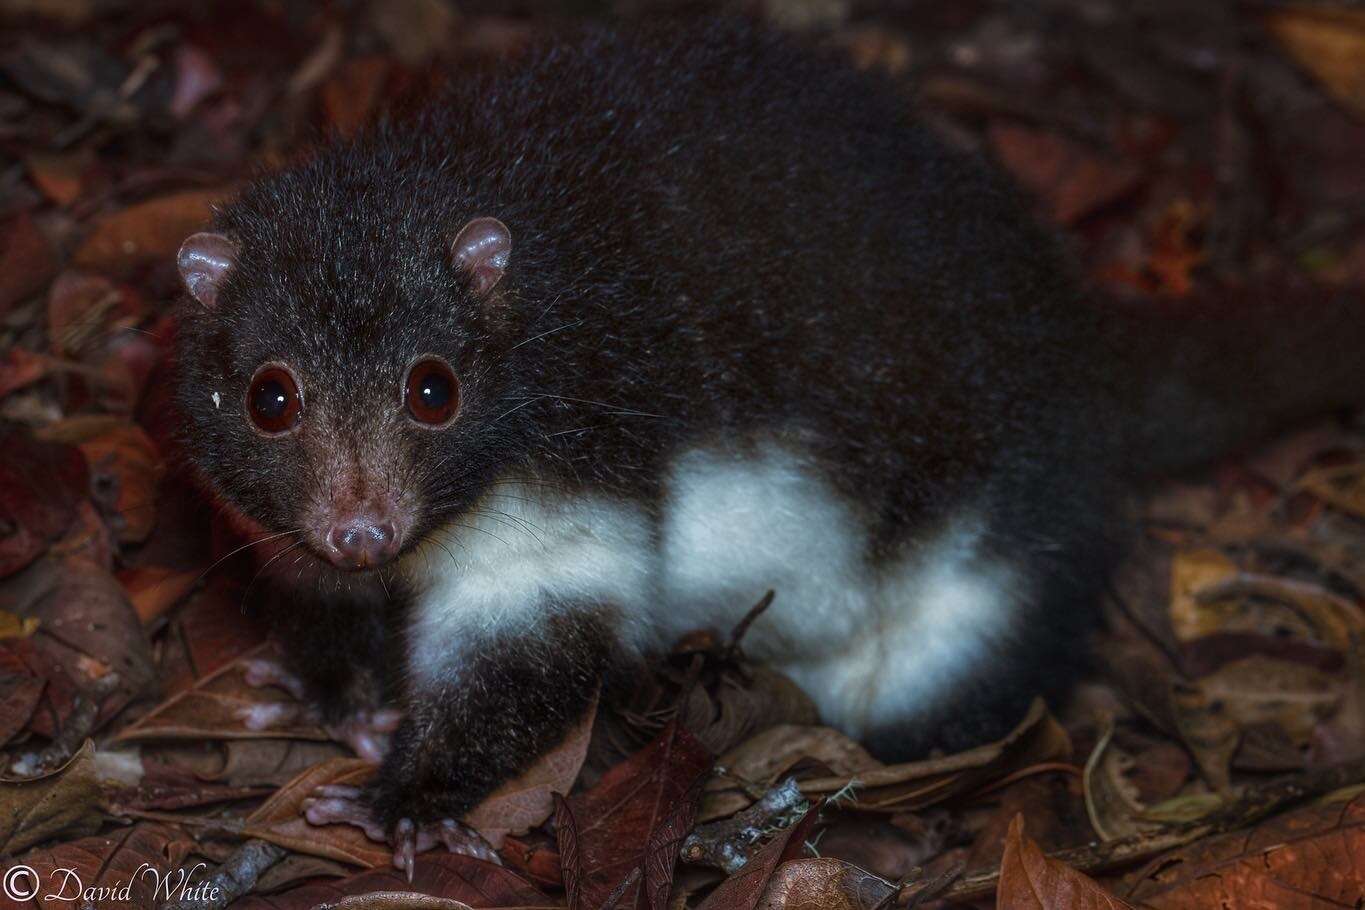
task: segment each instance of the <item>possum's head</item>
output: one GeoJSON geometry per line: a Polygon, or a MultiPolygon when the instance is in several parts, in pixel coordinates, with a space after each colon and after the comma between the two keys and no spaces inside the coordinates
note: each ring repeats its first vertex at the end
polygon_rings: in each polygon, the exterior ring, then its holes
{"type": "Polygon", "coordinates": [[[342,569],[358,570],[384,565],[443,520],[469,506],[506,458],[507,436],[495,418],[508,408],[509,379],[502,364],[499,322],[512,243],[507,226],[493,217],[464,218],[452,226],[383,217],[355,198],[305,200],[289,195],[288,184],[255,188],[219,215],[212,231],[187,238],[178,255],[179,272],[192,299],[181,309],[176,396],[185,418],[186,451],[200,473],[227,504],[261,534],[279,534],[293,552],[313,554],[342,569]]]}

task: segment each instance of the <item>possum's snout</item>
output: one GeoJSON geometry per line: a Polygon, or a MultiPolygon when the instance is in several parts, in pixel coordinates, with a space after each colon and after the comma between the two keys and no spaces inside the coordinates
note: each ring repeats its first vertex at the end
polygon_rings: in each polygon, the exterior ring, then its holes
{"type": "Polygon", "coordinates": [[[402,536],[398,523],[391,517],[383,514],[359,513],[342,517],[336,520],[327,532],[325,552],[333,564],[343,569],[356,570],[379,567],[390,561],[401,550],[402,536]]]}

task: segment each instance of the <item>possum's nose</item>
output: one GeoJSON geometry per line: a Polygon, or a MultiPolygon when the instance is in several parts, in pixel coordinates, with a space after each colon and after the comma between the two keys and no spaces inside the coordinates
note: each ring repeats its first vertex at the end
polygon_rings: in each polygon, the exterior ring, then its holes
{"type": "Polygon", "coordinates": [[[345,569],[361,569],[375,567],[386,563],[396,555],[399,549],[399,534],[394,522],[367,515],[357,515],[338,520],[328,532],[329,555],[335,564],[345,569]]]}

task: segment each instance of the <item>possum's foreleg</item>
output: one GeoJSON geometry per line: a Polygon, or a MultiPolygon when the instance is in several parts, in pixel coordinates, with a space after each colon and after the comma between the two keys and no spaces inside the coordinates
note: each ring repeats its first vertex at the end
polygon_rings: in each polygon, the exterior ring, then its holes
{"type": "Polygon", "coordinates": [[[535,759],[557,745],[593,704],[613,656],[614,644],[600,613],[547,604],[535,631],[503,632],[451,644],[441,667],[425,666],[413,673],[405,700],[405,714],[379,772],[365,791],[354,794],[320,793],[308,815],[315,822],[346,821],[386,835],[395,848],[395,864],[410,869],[412,853],[443,840],[449,849],[479,854],[478,848],[462,849],[453,841],[468,837],[457,821],[491,791],[527,768],[535,759]]]}
{"type": "Polygon", "coordinates": [[[283,650],[283,661],[262,658],[247,663],[245,680],[252,685],[274,685],[288,690],[306,706],[306,720],[323,724],[337,740],[347,743],[361,757],[378,763],[384,755],[389,737],[397,724],[397,711],[387,703],[386,680],[390,645],[386,629],[386,594],[356,585],[335,588],[319,586],[279,590],[268,610],[272,635],[283,650]]]}

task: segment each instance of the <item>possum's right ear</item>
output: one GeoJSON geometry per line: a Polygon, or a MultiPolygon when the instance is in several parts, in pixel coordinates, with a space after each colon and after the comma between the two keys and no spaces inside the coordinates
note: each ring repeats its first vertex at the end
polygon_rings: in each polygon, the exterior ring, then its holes
{"type": "Polygon", "coordinates": [[[469,277],[470,285],[475,294],[482,295],[492,290],[502,278],[508,266],[511,249],[510,232],[502,222],[492,217],[478,217],[467,223],[458,233],[451,245],[451,258],[454,265],[469,277]]]}
{"type": "Polygon", "coordinates": [[[191,295],[204,306],[210,308],[215,305],[220,285],[235,264],[237,252],[236,245],[224,235],[206,232],[194,234],[185,240],[177,255],[177,264],[182,281],[191,295]]]}

